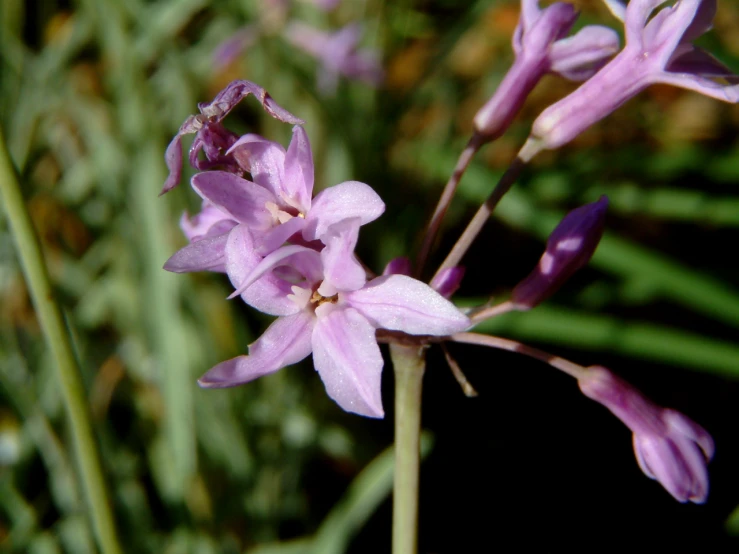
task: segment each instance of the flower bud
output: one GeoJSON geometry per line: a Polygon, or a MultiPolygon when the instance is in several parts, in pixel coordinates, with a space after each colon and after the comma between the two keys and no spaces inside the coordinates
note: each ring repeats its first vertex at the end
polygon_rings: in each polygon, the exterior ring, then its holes
{"type": "Polygon", "coordinates": [[[603,234],[608,198],[604,195],[596,202],[577,208],[566,215],[549,237],[546,249],[537,266],[529,275],[513,289],[511,300],[518,310],[524,311],[534,307],[549,297],[576,271],[588,263],[594,252],[603,234]]]}
{"type": "Polygon", "coordinates": [[[714,443],[709,433],[682,413],[656,405],[628,383],[615,376],[607,368],[596,366],[587,369],[583,377],[578,380],[582,393],[606,407],[633,432],[633,443],[638,465],[647,476],[660,482],[673,497],[681,502],[704,503],[707,497],[708,487],[707,463],[714,455],[714,443]]]}
{"type": "Polygon", "coordinates": [[[388,275],[399,274],[409,276],[411,276],[412,272],[411,263],[410,259],[406,257],[398,257],[391,260],[386,266],[381,275],[388,275]]]}
{"type": "Polygon", "coordinates": [[[461,266],[454,266],[443,269],[434,277],[430,283],[431,288],[435,290],[444,297],[448,299],[458,290],[465,273],[465,268],[461,266]]]}

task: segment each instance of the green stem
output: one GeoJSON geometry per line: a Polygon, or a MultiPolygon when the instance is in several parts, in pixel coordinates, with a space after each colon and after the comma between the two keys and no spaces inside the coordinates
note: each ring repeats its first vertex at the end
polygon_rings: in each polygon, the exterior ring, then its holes
{"type": "Polygon", "coordinates": [[[424,348],[391,344],[390,351],[395,373],[395,477],[394,481],[392,549],[392,554],[414,554],[417,548],[420,447],[420,433],[422,380],[425,368],[424,348]]]}
{"type": "Polygon", "coordinates": [[[61,311],[55,299],[39,242],[22,195],[16,171],[6,147],[4,135],[0,130],[0,195],[4,204],[11,231],[17,244],[19,256],[42,330],[46,337],[58,370],[58,377],[72,432],[73,444],[89,513],[97,540],[102,552],[106,554],[118,554],[120,550],[117,540],[114,522],[96,443],[94,437],[80,372],[61,311]]]}

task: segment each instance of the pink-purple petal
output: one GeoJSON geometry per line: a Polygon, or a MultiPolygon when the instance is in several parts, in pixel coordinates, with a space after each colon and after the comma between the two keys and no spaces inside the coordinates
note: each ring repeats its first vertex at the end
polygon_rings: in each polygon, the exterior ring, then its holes
{"type": "Polygon", "coordinates": [[[587,26],[571,37],[561,39],[553,43],[549,49],[550,71],[558,73],[572,80],[583,80],[588,78],[607,62],[608,58],[618,52],[620,44],[619,36],[614,30],[603,26],[587,26]]]}
{"type": "MultiPolygon", "coordinates": [[[[247,289],[241,295],[244,302],[260,311],[272,315],[288,315],[296,313],[299,309],[290,299],[291,289],[291,284],[271,274],[266,274],[247,289]]],[[[226,271],[233,285],[238,287],[263,258],[255,251],[254,242],[250,230],[244,225],[239,225],[230,232],[226,247],[226,271]]]]}
{"type": "Polygon", "coordinates": [[[381,378],[383,359],[375,337],[375,329],[360,313],[350,308],[342,309],[330,304],[324,304],[316,309],[317,320],[312,339],[314,364],[326,388],[327,393],[344,410],[369,417],[380,418],[384,416],[381,394],[381,378]]]}
{"type": "Polygon", "coordinates": [[[242,169],[250,173],[253,182],[268,189],[275,197],[279,198],[284,176],[285,150],[280,144],[254,134],[248,134],[239,138],[228,151],[237,161],[242,169]]]}
{"type": "Polygon", "coordinates": [[[295,126],[293,130],[293,136],[285,156],[284,169],[284,180],[282,184],[281,196],[285,202],[304,214],[310,210],[314,184],[314,168],[311,147],[305,130],[300,126],[295,126]]]}
{"type": "Polygon", "coordinates": [[[362,225],[375,220],[384,212],[385,204],[379,196],[369,185],[356,181],[348,181],[323,190],[314,198],[311,209],[306,218],[306,227],[303,232],[303,237],[308,241],[319,239],[325,234],[330,226],[348,218],[358,217],[362,225]]]}
{"type": "Polygon", "coordinates": [[[168,176],[160,192],[160,196],[177,186],[181,180],[183,156],[182,149],[182,134],[178,132],[169,144],[165,153],[165,162],[169,171],[168,176]]]}
{"type": "Polygon", "coordinates": [[[272,323],[257,341],[249,346],[249,356],[242,356],[220,363],[203,375],[198,382],[202,388],[217,388],[237,386],[274,372],[286,366],[297,363],[309,355],[311,351],[311,337],[316,318],[308,312],[300,312],[293,315],[279,318],[272,323]]]}
{"type": "Polygon", "coordinates": [[[290,245],[278,249],[266,256],[244,276],[240,283],[236,283],[237,289],[228,298],[232,298],[241,294],[263,276],[277,267],[286,263],[287,259],[293,256],[301,254],[316,259],[316,263],[320,263],[319,254],[313,250],[303,246],[297,245],[290,245]]]}
{"type": "Polygon", "coordinates": [[[261,255],[265,256],[276,250],[280,247],[291,237],[302,230],[305,225],[305,219],[298,217],[293,217],[284,223],[277,225],[271,229],[263,233],[258,234],[256,238],[256,246],[258,251],[261,255]]]}
{"type": "Polygon", "coordinates": [[[208,237],[223,234],[238,224],[235,220],[229,218],[227,214],[205,201],[204,201],[200,212],[191,217],[185,212],[180,219],[180,228],[190,242],[208,237]]]}
{"type": "Polygon", "coordinates": [[[225,272],[226,268],[225,249],[228,237],[228,233],[217,236],[205,238],[192,243],[175,252],[165,263],[163,268],[168,271],[179,273],[199,271],[204,271],[225,272]]]}
{"type": "Polygon", "coordinates": [[[654,78],[654,82],[667,84],[694,91],[707,96],[729,103],[735,103],[739,102],[739,85],[735,85],[729,86],[725,84],[718,83],[708,78],[686,73],[669,73],[665,72],[658,75],[654,78]]]}
{"type": "Polygon", "coordinates": [[[267,208],[267,204],[276,202],[275,198],[267,189],[231,173],[220,171],[209,171],[196,174],[192,179],[192,186],[199,195],[238,221],[256,229],[266,229],[270,227],[273,221],[273,216],[267,208]]]}
{"type": "Polygon", "coordinates": [[[346,303],[357,309],[378,328],[402,331],[409,334],[442,336],[462,331],[470,326],[470,321],[457,307],[426,284],[405,275],[390,275],[376,278],[369,282],[361,289],[343,294],[346,303]]]}
{"type": "Polygon", "coordinates": [[[713,439],[709,433],[701,426],[683,414],[675,410],[669,409],[664,409],[663,417],[670,428],[671,428],[679,434],[683,435],[698,444],[707,460],[712,459],[715,452],[715,444],[713,439]]]}
{"type": "Polygon", "coordinates": [[[350,291],[360,289],[366,283],[366,272],[356,258],[354,252],[358,237],[359,227],[359,218],[351,218],[331,226],[324,237],[325,247],[320,254],[324,270],[324,280],[318,292],[325,296],[333,296],[338,291],[350,291]]]}

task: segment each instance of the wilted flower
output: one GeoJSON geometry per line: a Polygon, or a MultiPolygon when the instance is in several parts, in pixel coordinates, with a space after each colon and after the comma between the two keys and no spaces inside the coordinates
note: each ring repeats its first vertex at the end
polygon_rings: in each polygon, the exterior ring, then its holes
{"type": "Polygon", "coordinates": [[[576,271],[588,263],[594,252],[603,234],[608,199],[604,194],[598,201],[575,209],[568,213],[557,226],[548,239],[546,249],[537,266],[528,276],[515,287],[512,293],[511,301],[517,310],[528,310],[548,298],[576,271]]]}
{"type": "Polygon", "coordinates": [[[706,430],[681,413],[658,406],[645,397],[637,390],[602,367],[589,367],[579,381],[580,389],[588,397],[604,405],[633,432],[633,443],[638,465],[648,477],[658,480],[672,496],[681,502],[704,503],[707,497],[708,483],[707,463],[714,455],[714,442],[706,430]]]}
{"type": "MultiPolygon", "coordinates": [[[[353,254],[360,224],[359,218],[351,218],[332,225],[324,237],[325,246],[320,252],[300,245],[285,246],[269,255],[256,267],[242,268],[235,264],[229,268],[229,275],[247,291],[268,276],[282,280],[284,295],[271,299],[282,314],[249,349],[249,354],[218,364],[198,381],[202,387],[228,387],[242,384],[300,361],[312,352],[314,364],[326,387],[327,393],[345,410],[371,417],[383,417],[380,386],[383,361],[374,331],[381,328],[417,335],[446,335],[468,328],[469,320],[456,307],[424,283],[403,275],[382,276],[367,282],[365,272],[353,254]],[[289,278],[279,279],[281,273],[289,278]]],[[[232,235],[246,232],[239,226],[232,235]]]]}
{"type": "Polygon", "coordinates": [[[349,24],[335,33],[331,34],[319,30],[300,22],[292,22],[285,30],[285,38],[294,45],[317,58],[322,63],[318,75],[318,89],[325,94],[330,94],[335,91],[338,81],[338,76],[342,75],[353,80],[359,80],[372,85],[377,85],[382,81],[384,73],[375,52],[368,50],[359,50],[358,45],[362,32],[361,27],[357,24],[349,24]]]}
{"type": "Polygon", "coordinates": [[[710,28],[716,6],[716,0],[678,0],[673,6],[666,6],[653,15],[653,11],[663,4],[665,0],[631,0],[627,5],[617,0],[605,0],[614,14],[625,22],[626,47],[596,74],[568,96],[544,110],[533,125],[529,149],[556,148],[568,142],[596,122],[610,114],[622,104],[653,83],[665,83],[692,90],[731,103],[739,102],[739,86],[737,78],[730,70],[706,52],[691,43],[710,28]],[[725,79],[724,83],[712,79],[725,79]]]}
{"type": "Polygon", "coordinates": [[[612,29],[600,26],[586,26],[572,37],[565,37],[578,16],[575,8],[569,4],[557,2],[540,11],[537,0],[521,0],[521,16],[513,38],[513,47],[517,58],[491,99],[479,110],[474,119],[475,131],[489,141],[496,138],[506,130],[533,88],[546,73],[553,72],[573,80],[582,80],[591,76],[611,56],[619,49],[619,37],[612,29]]]}
{"type": "Polygon", "coordinates": [[[200,103],[198,107],[201,113],[187,118],[167,148],[164,159],[170,172],[161,192],[162,195],[177,186],[181,180],[182,162],[182,136],[189,134],[196,134],[189,153],[190,164],[197,169],[206,170],[218,166],[224,166],[235,171],[240,171],[235,165],[234,161],[225,156],[225,152],[237,141],[238,135],[224,128],[219,122],[244,98],[250,94],[255,95],[269,115],[283,122],[295,124],[304,124],[303,120],[295,116],[277,104],[263,88],[250,81],[238,80],[232,82],[209,103],[200,103]],[[205,153],[206,160],[199,160],[198,156],[201,150],[205,153]]]}

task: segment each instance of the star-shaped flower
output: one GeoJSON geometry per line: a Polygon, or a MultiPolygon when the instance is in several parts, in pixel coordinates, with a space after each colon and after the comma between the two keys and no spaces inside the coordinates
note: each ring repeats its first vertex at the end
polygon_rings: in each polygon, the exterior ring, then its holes
{"type": "MultiPolygon", "coordinates": [[[[301,245],[286,246],[269,255],[255,267],[249,267],[241,287],[247,290],[267,276],[284,281],[283,296],[272,298],[284,313],[249,348],[249,356],[240,356],[217,365],[198,381],[202,387],[227,387],[243,384],[302,360],[312,352],[314,364],[326,387],[327,392],[344,410],[371,417],[383,417],[380,385],[383,361],[375,335],[375,329],[388,329],[415,335],[447,335],[470,327],[469,319],[451,303],[427,285],[405,275],[387,275],[367,281],[365,271],[353,255],[360,224],[359,218],[351,218],[332,225],[325,235],[326,246],[319,252],[301,245]]],[[[228,269],[233,281],[239,277],[237,264],[228,269]]]]}

